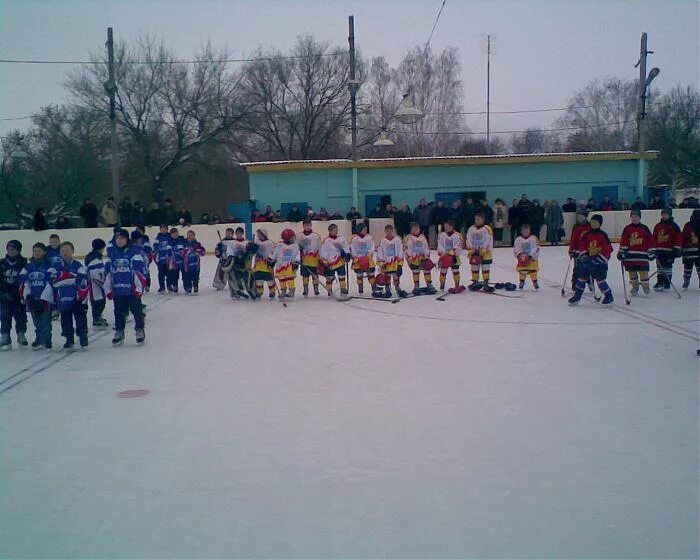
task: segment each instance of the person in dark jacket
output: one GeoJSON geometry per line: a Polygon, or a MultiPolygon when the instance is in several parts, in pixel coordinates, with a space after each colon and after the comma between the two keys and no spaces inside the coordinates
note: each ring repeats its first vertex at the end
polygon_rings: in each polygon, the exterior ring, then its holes
{"type": "Polygon", "coordinates": [[[166,197],[162,211],[162,222],[169,225],[173,225],[179,222],[179,218],[177,212],[175,208],[171,199],[167,198],[166,197]]]}
{"type": "Polygon", "coordinates": [[[545,221],[545,211],[544,207],[540,204],[539,199],[534,199],[531,207],[529,213],[529,221],[531,228],[532,235],[539,239],[541,229],[545,221]]]}
{"type": "Polygon", "coordinates": [[[192,214],[187,208],[183,206],[177,216],[178,220],[178,223],[188,226],[192,225],[192,214]]]}
{"type": "Polygon", "coordinates": [[[145,209],[139,201],[134,201],[132,209],[132,222],[133,226],[146,226],[146,213],[145,209]]]}
{"type": "Polygon", "coordinates": [[[513,245],[515,240],[519,233],[519,228],[520,212],[517,199],[513,199],[512,204],[508,209],[508,223],[510,226],[510,244],[513,245]]]}
{"type": "Polygon", "coordinates": [[[414,210],[414,221],[419,224],[421,231],[427,238],[430,225],[431,213],[431,208],[428,204],[426,199],[420,199],[418,206],[414,210]]]}
{"type": "Polygon", "coordinates": [[[576,202],[572,197],[571,199],[570,197],[566,199],[566,203],[561,206],[561,208],[562,212],[567,213],[572,213],[576,212],[577,208],[576,202]]]}
{"type": "Polygon", "coordinates": [[[153,202],[151,205],[147,215],[147,221],[148,225],[153,226],[160,226],[163,222],[163,215],[159,205],[157,202],[153,202]]]}
{"type": "Polygon", "coordinates": [[[599,208],[600,211],[611,211],[615,210],[615,206],[608,196],[604,196],[599,208]]]}
{"type": "Polygon", "coordinates": [[[400,207],[394,214],[394,224],[397,235],[402,238],[410,233],[410,225],[413,219],[413,216],[408,205],[404,203],[400,207]]]}
{"type": "Polygon", "coordinates": [[[44,208],[38,208],[33,217],[33,229],[36,231],[43,231],[48,229],[48,224],[44,212],[45,212],[44,208]]]}
{"type": "Polygon", "coordinates": [[[26,332],[27,328],[27,317],[20,293],[20,275],[28,261],[21,255],[22,243],[17,240],[9,240],[6,245],[6,256],[0,260],[0,349],[8,349],[12,348],[11,339],[11,333],[13,321],[17,337],[17,345],[22,346],[27,346],[26,332]]]}
{"type": "Polygon", "coordinates": [[[79,213],[83,222],[83,227],[88,228],[94,228],[98,227],[98,214],[99,212],[97,206],[92,202],[90,198],[85,198],[83,204],[79,209],[79,213]]]}
{"type": "Polygon", "coordinates": [[[120,222],[122,227],[128,227],[132,226],[132,212],[133,208],[130,197],[128,194],[122,200],[119,206],[119,216],[120,222]]]}
{"type": "Polygon", "coordinates": [[[435,206],[432,210],[431,217],[431,225],[435,226],[437,234],[441,233],[443,231],[444,225],[446,222],[452,219],[452,212],[450,208],[446,207],[443,201],[438,201],[435,206]]]}
{"type": "Polygon", "coordinates": [[[68,219],[64,216],[61,215],[57,217],[54,227],[56,229],[68,229],[72,226],[71,225],[68,219]]]}
{"type": "Polygon", "coordinates": [[[355,207],[351,207],[349,212],[346,215],[346,220],[355,220],[362,219],[362,215],[358,212],[357,211],[355,207]]]}
{"type": "Polygon", "coordinates": [[[474,203],[473,197],[467,197],[464,205],[462,211],[462,222],[465,233],[474,223],[476,213],[479,211],[479,207],[474,203]]]}
{"type": "Polygon", "coordinates": [[[304,219],[304,215],[296,205],[291,208],[291,209],[287,215],[287,221],[294,222],[299,222],[304,219]]]}
{"type": "Polygon", "coordinates": [[[647,207],[645,203],[643,201],[641,197],[637,197],[635,201],[635,202],[632,203],[631,208],[633,210],[645,210],[647,207]]]}
{"type": "Polygon", "coordinates": [[[481,207],[477,210],[483,214],[484,214],[485,220],[486,225],[493,225],[493,209],[489,205],[487,199],[483,199],[480,201],[481,207]]]}

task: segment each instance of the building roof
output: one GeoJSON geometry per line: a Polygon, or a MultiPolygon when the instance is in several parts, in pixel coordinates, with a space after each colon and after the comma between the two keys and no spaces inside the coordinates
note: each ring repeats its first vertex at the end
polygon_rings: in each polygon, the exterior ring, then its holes
{"type": "MultiPolygon", "coordinates": [[[[550,163],[562,163],[588,161],[615,161],[636,160],[640,159],[638,152],[624,151],[612,152],[583,152],[527,154],[450,156],[395,158],[365,159],[354,162],[348,159],[272,161],[260,162],[240,163],[250,173],[260,173],[284,171],[296,171],[320,169],[383,168],[427,167],[438,166],[525,164],[550,163]]],[[[643,154],[643,159],[648,160],[656,159],[658,153],[654,151],[648,151],[643,154]]]]}

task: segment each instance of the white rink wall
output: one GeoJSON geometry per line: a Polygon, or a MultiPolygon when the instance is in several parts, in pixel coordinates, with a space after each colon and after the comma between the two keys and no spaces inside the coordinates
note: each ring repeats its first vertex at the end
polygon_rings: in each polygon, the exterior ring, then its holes
{"type": "MultiPolygon", "coordinates": [[[[23,254],[28,257],[32,245],[37,242],[48,243],[49,234],[56,233],[64,240],[74,242],[77,256],[83,256],[91,250],[91,241],[96,238],[101,238],[108,242],[112,236],[112,228],[77,228],[61,230],[48,229],[40,232],[29,230],[16,230],[0,231],[0,251],[4,251],[6,243],[13,238],[23,243],[23,254]]],[[[224,237],[224,230],[229,227],[245,227],[241,222],[212,225],[194,225],[187,227],[177,227],[183,235],[190,229],[195,231],[197,238],[210,254],[218,241],[217,229],[224,237]]],[[[591,212],[601,214],[604,219],[603,228],[614,241],[618,240],[624,227],[629,223],[629,211],[613,211],[609,212],[591,212]]],[[[261,228],[266,229],[271,240],[279,240],[282,229],[290,228],[297,232],[302,230],[301,222],[253,223],[253,231],[261,228]]],[[[351,222],[346,220],[338,220],[329,222],[313,221],[313,229],[323,237],[327,235],[328,224],[333,223],[338,225],[340,234],[349,239],[351,235],[351,222]]],[[[383,235],[385,225],[394,221],[390,219],[370,219],[369,232],[374,239],[380,239],[383,235]]],[[[652,229],[660,218],[660,210],[642,210],[642,222],[652,229]]],[[[673,216],[681,228],[690,219],[693,209],[674,209],[673,216]]],[[[567,240],[575,222],[575,213],[564,213],[565,237],[567,240]]],[[[147,227],[146,232],[153,240],[158,232],[158,227],[147,227]]],[[[546,239],[546,225],[541,232],[540,239],[546,239]]],[[[130,226],[129,231],[135,229],[130,226]]]]}

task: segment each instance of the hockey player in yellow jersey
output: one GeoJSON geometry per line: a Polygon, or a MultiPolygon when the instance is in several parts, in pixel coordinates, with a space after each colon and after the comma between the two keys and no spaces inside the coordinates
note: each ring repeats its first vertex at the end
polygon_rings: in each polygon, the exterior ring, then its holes
{"type": "Polygon", "coordinates": [[[323,272],[320,262],[320,253],[322,242],[320,235],[312,230],[312,221],[306,218],[303,222],[303,231],[297,235],[297,241],[300,249],[301,263],[301,272],[303,287],[303,297],[308,296],[309,278],[312,279],[314,295],[319,296],[319,268],[323,272]]]}
{"type": "Polygon", "coordinates": [[[394,226],[389,224],[385,226],[385,237],[380,241],[377,253],[377,257],[379,266],[384,279],[383,283],[386,290],[383,295],[379,292],[372,295],[376,297],[391,297],[391,284],[393,283],[399,297],[407,297],[408,293],[400,288],[400,277],[402,272],[404,259],[403,250],[403,244],[402,239],[395,235],[394,226]]]}
{"type": "Polygon", "coordinates": [[[460,254],[463,249],[462,237],[454,228],[454,223],[451,219],[444,223],[444,231],[439,234],[438,241],[438,263],[440,274],[440,291],[444,290],[447,276],[447,270],[451,269],[454,282],[454,287],[447,290],[451,293],[458,293],[465,290],[460,284],[461,280],[460,275],[460,254]]]}
{"type": "Polygon", "coordinates": [[[258,298],[262,297],[265,285],[267,282],[269,299],[275,297],[276,286],[273,274],[273,260],[274,243],[268,237],[267,230],[261,228],[257,230],[254,242],[257,248],[254,259],[253,271],[255,282],[256,293],[258,298]]]}
{"type": "Polygon", "coordinates": [[[341,296],[348,296],[348,287],[345,263],[351,258],[348,244],[344,237],[338,234],[338,228],[336,224],[330,224],[328,227],[328,237],[323,241],[320,252],[321,263],[324,267],[324,273],[326,280],[325,286],[329,297],[332,296],[332,289],[335,276],[339,278],[341,296]]]}
{"type": "Polygon", "coordinates": [[[431,272],[435,265],[430,258],[430,248],[427,239],[421,232],[419,223],[411,223],[411,230],[404,240],[404,251],[406,261],[412,273],[413,286],[413,295],[429,294],[433,294],[437,292],[432,284],[432,274],[431,272]],[[426,285],[422,290],[420,287],[420,275],[422,271],[426,285]]]}
{"type": "Polygon", "coordinates": [[[490,226],[485,224],[485,215],[480,212],[475,215],[475,223],[468,230],[466,238],[466,244],[468,252],[471,269],[471,276],[472,284],[468,285],[469,290],[474,291],[481,289],[487,292],[494,292],[494,287],[489,285],[490,273],[490,266],[492,262],[493,234],[490,226]],[[479,282],[479,274],[480,270],[483,282],[479,282]]]}
{"type": "Polygon", "coordinates": [[[538,277],[538,260],[540,248],[538,238],[531,234],[531,229],[529,224],[522,223],[521,228],[521,235],[516,238],[514,242],[514,253],[517,260],[516,269],[519,275],[519,284],[518,289],[523,290],[527,276],[529,275],[535,289],[539,290],[538,277]]]}
{"type": "Polygon", "coordinates": [[[280,298],[288,297],[293,298],[295,294],[295,281],[300,262],[300,254],[299,247],[296,242],[294,230],[286,228],[281,233],[281,242],[276,245],[274,249],[273,256],[275,276],[279,283],[280,298]]]}
{"type": "Polygon", "coordinates": [[[375,255],[375,245],[373,239],[367,232],[367,226],[364,222],[357,225],[357,234],[352,237],[350,244],[350,251],[352,258],[351,263],[351,267],[355,274],[358,287],[358,291],[361,295],[364,291],[364,277],[366,276],[370,285],[372,292],[376,292],[374,253],[375,255]]]}

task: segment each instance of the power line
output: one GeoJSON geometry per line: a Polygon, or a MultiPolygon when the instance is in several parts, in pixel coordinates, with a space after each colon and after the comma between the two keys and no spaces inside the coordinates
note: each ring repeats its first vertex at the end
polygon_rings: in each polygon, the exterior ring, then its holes
{"type": "Polygon", "coordinates": [[[442,13],[446,3],[446,0],[443,0],[440,8],[438,12],[430,33],[429,37],[426,43],[424,51],[425,50],[426,52],[430,44],[432,37],[442,13]]]}
{"type": "MultiPolygon", "coordinates": [[[[239,63],[265,61],[302,59],[308,57],[305,55],[292,55],[288,56],[283,56],[229,59],[212,59],[190,60],[155,60],[147,61],[139,60],[123,61],[119,64],[132,65],[171,64],[227,63],[239,63]]],[[[49,65],[99,65],[106,64],[106,61],[84,60],[52,60],[8,59],[0,59],[0,63],[8,64],[49,65]]],[[[330,53],[322,53],[316,56],[326,57],[339,56],[347,55],[345,52],[339,51],[330,53]]]]}

